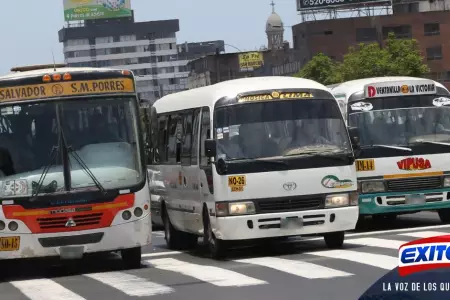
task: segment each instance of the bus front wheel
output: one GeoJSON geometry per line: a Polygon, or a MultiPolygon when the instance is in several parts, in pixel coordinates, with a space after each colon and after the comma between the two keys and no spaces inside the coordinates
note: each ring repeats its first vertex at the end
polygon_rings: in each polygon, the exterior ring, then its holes
{"type": "Polygon", "coordinates": [[[227,242],[223,240],[217,239],[213,233],[211,224],[209,220],[209,216],[204,214],[204,235],[203,239],[205,244],[207,245],[209,252],[211,255],[213,259],[221,259],[225,257],[226,256],[227,246],[227,242]]]}
{"type": "Polygon", "coordinates": [[[442,209],[438,210],[438,214],[440,218],[441,222],[445,223],[446,224],[450,223],[450,209],[446,208],[447,209],[442,209]]]}
{"type": "Polygon", "coordinates": [[[121,250],[121,254],[122,260],[125,265],[127,269],[136,269],[141,267],[141,247],[137,247],[133,248],[121,250]]]}
{"type": "Polygon", "coordinates": [[[328,248],[333,249],[341,248],[343,245],[345,237],[345,233],[344,231],[341,231],[337,232],[327,233],[324,235],[324,239],[326,244],[328,248]]]}

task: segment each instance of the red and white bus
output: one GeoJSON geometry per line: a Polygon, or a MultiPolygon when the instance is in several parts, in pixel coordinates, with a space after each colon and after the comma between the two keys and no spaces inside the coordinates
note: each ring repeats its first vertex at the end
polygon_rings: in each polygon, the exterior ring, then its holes
{"type": "Polygon", "coordinates": [[[59,256],[63,259],[78,259],[89,253],[119,251],[125,264],[131,268],[140,266],[142,246],[150,244],[151,238],[150,198],[146,174],[144,149],[139,118],[139,103],[135,88],[134,75],[128,70],[80,68],[66,68],[62,65],[13,68],[11,74],[0,77],[0,260],[59,256]]]}

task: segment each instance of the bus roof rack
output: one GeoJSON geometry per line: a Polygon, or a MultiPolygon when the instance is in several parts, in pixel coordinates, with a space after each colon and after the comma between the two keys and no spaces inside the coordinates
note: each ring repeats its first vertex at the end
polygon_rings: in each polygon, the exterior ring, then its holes
{"type": "Polygon", "coordinates": [[[49,69],[54,68],[54,69],[58,68],[62,68],[68,66],[65,64],[45,64],[41,65],[35,65],[27,66],[15,67],[10,69],[11,72],[23,72],[36,70],[45,69],[49,69]]]}

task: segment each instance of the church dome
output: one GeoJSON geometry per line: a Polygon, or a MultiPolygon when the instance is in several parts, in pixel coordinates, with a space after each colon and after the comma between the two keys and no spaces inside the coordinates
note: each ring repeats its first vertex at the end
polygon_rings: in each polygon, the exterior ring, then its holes
{"type": "Polygon", "coordinates": [[[269,17],[266,23],[266,31],[281,30],[283,30],[283,23],[280,16],[277,13],[273,12],[269,17]]]}

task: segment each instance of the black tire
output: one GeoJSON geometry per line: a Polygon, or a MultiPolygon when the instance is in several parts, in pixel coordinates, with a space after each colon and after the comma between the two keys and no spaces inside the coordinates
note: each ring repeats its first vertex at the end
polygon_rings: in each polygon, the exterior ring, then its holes
{"type": "Polygon", "coordinates": [[[345,237],[345,233],[344,231],[340,231],[338,232],[326,233],[324,236],[324,240],[328,248],[333,249],[335,249],[342,248],[344,241],[345,237]]]}
{"type": "Polygon", "coordinates": [[[166,210],[165,209],[163,216],[163,220],[165,236],[166,244],[169,249],[174,250],[181,250],[193,248],[197,245],[198,237],[196,235],[184,232],[178,230],[171,224],[170,219],[166,210]]]}
{"type": "Polygon", "coordinates": [[[217,259],[218,260],[222,259],[226,257],[226,253],[228,249],[227,245],[227,241],[217,239],[212,231],[212,228],[209,220],[209,216],[205,213],[204,214],[204,235],[203,240],[205,245],[206,244],[208,248],[210,254],[213,259],[217,259]]]}
{"type": "Polygon", "coordinates": [[[366,224],[366,219],[364,215],[360,215],[358,218],[356,225],[355,230],[360,230],[364,228],[366,224]]]}
{"type": "Polygon", "coordinates": [[[440,209],[439,211],[438,209],[438,214],[441,221],[442,222],[448,224],[446,223],[450,223],[450,209],[440,209]]]}
{"type": "Polygon", "coordinates": [[[121,254],[122,260],[124,264],[127,269],[136,269],[141,267],[141,247],[137,247],[133,248],[121,250],[121,254]]]}

